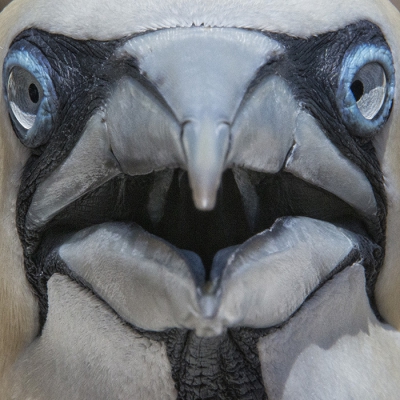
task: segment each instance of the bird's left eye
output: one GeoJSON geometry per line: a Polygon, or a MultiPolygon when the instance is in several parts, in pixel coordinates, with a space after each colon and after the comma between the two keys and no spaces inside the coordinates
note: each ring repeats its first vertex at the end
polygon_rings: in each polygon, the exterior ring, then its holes
{"type": "Polygon", "coordinates": [[[12,46],[5,60],[3,74],[4,87],[10,115],[13,123],[16,134],[22,143],[28,147],[33,148],[37,147],[43,144],[48,140],[54,121],[58,101],[50,73],[51,68],[39,49],[24,41],[22,41],[12,46]]]}
{"type": "Polygon", "coordinates": [[[389,115],[393,99],[394,87],[394,72],[392,56],[388,48],[374,45],[364,44],[349,51],[345,56],[343,60],[338,89],[337,94],[337,101],[339,109],[345,123],[351,132],[357,136],[366,137],[370,137],[376,133],[386,121],[389,115]]]}
{"type": "Polygon", "coordinates": [[[384,69],[382,67],[379,63],[373,62],[362,67],[356,74],[350,87],[352,93],[356,101],[358,109],[364,118],[371,120],[378,115],[379,111],[380,111],[385,100],[387,89],[387,83],[384,69]]]}

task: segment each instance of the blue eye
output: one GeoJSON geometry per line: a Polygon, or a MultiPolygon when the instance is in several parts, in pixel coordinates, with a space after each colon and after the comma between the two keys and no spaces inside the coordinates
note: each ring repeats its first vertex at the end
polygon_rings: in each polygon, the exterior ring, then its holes
{"type": "Polygon", "coordinates": [[[343,119],[349,130],[357,136],[366,137],[372,137],[383,125],[389,116],[393,99],[395,82],[392,56],[388,48],[369,44],[364,44],[349,51],[344,58],[340,75],[337,96],[337,103],[343,119]]]}
{"type": "Polygon", "coordinates": [[[33,148],[37,147],[43,144],[48,140],[50,132],[54,124],[54,120],[58,104],[58,100],[50,74],[51,67],[39,49],[25,41],[21,41],[12,46],[4,62],[3,75],[3,79],[6,97],[10,115],[12,120],[18,137],[23,144],[28,147],[33,148]]]}

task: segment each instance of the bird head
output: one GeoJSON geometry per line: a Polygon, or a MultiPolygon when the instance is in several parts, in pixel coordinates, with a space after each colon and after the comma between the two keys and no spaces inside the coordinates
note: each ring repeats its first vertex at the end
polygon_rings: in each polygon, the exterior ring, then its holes
{"type": "Polygon", "coordinates": [[[2,66],[0,110],[0,295],[2,346],[11,359],[45,327],[48,317],[62,307],[56,293],[71,293],[71,287],[91,291],[104,307],[110,307],[121,320],[142,331],[161,332],[176,328],[194,331],[200,337],[215,337],[235,328],[269,329],[284,324],[332,277],[357,264],[363,267],[366,291],[374,314],[400,329],[400,248],[397,234],[400,224],[400,115],[398,98],[400,18],[390,2],[369,0],[301,2],[295,1],[163,1],[89,1],[14,0],[0,16],[0,62],[2,66]]]}

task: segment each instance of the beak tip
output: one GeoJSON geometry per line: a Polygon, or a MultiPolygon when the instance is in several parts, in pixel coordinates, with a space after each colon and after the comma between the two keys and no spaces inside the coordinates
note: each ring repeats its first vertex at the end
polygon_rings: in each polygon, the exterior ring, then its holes
{"type": "Polygon", "coordinates": [[[199,194],[197,193],[193,193],[193,200],[195,205],[198,210],[203,211],[210,211],[214,209],[215,208],[216,200],[216,193],[203,193],[199,194]]]}

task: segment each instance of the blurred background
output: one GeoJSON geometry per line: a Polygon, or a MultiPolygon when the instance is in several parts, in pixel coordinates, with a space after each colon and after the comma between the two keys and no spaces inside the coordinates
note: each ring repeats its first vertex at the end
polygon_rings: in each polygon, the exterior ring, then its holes
{"type": "Polygon", "coordinates": [[[10,1],[8,0],[0,0],[0,12],[10,1]]]}
{"type": "Polygon", "coordinates": [[[400,0],[391,0],[394,5],[398,8],[400,9],[400,0]]]}
{"type": "Polygon", "coordinates": [[[400,0],[392,0],[392,2],[396,7],[400,9],[400,0]]]}
{"type": "MultiPolygon", "coordinates": [[[[12,1],[10,0],[0,0],[0,11],[9,3],[12,1]]],[[[396,7],[400,9],[400,0],[391,0],[391,1],[396,7]]]]}

